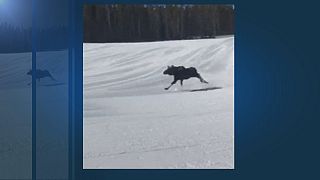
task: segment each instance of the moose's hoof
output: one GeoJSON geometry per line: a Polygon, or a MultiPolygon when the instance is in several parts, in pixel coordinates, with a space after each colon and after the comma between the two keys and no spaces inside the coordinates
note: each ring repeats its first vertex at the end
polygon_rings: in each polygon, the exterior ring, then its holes
{"type": "Polygon", "coordinates": [[[163,89],[168,90],[170,88],[165,88],[163,89]]]}

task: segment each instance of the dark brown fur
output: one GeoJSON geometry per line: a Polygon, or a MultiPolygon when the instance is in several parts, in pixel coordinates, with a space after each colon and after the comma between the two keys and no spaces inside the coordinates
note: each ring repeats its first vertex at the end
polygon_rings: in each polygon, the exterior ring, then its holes
{"type": "Polygon", "coordinates": [[[190,79],[188,78],[195,77],[199,79],[201,83],[209,83],[203,79],[194,67],[186,68],[183,66],[175,66],[171,65],[173,66],[168,66],[166,70],[162,73],[166,75],[170,75],[174,76],[174,80],[173,81],[169,87],[165,88],[165,90],[167,90],[174,84],[179,80],[180,80],[181,87],[183,84],[183,80],[190,79]]]}

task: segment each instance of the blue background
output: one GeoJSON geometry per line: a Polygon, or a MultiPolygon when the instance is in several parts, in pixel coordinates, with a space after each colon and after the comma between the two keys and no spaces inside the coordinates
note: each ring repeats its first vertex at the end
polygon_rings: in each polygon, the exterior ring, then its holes
{"type": "MultiPolygon", "coordinates": [[[[68,131],[64,138],[68,139],[67,148],[68,167],[66,171],[58,170],[61,178],[78,179],[218,179],[314,179],[319,178],[319,153],[320,101],[320,60],[318,56],[319,48],[319,6],[312,0],[298,1],[278,1],[274,0],[262,1],[229,0],[223,1],[194,1],[165,1],[155,0],[143,1],[71,0],[67,1],[59,0],[52,4],[48,2],[39,0],[33,0],[33,12],[37,19],[33,21],[33,54],[37,54],[36,32],[42,27],[64,26],[68,28],[66,45],[68,54],[65,59],[68,68],[65,73],[68,83],[67,96],[60,97],[62,102],[68,102],[68,110],[65,115],[68,126],[68,131]],[[82,92],[82,24],[82,8],[84,3],[120,3],[200,3],[209,4],[222,3],[235,4],[236,19],[235,50],[235,170],[82,170],[82,105],[83,101],[82,92]]],[[[36,167],[37,161],[33,156],[32,179],[41,179],[37,175],[37,170],[47,172],[42,167],[36,167]]],[[[54,173],[46,178],[55,178],[54,174],[56,166],[46,166],[48,172],[54,173]]],[[[47,43],[53,42],[56,37],[47,36],[47,43]]],[[[35,138],[34,136],[33,153],[37,155],[35,138]]],[[[37,116],[33,114],[32,121],[37,123],[37,116]]],[[[50,158],[42,160],[50,164],[50,158]]],[[[33,110],[36,106],[36,100],[32,105],[33,110]]],[[[39,127],[33,126],[33,133],[39,127]]],[[[35,66],[36,57],[32,59],[35,66]]],[[[32,91],[36,94],[36,86],[32,91]]],[[[66,122],[60,125],[65,126],[66,122]]],[[[35,101],[35,96],[31,97],[35,101]]]]}

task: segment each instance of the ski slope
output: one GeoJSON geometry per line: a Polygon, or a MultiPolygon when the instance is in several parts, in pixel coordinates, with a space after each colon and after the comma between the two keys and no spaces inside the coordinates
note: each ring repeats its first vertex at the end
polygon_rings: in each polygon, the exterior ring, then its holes
{"type": "Polygon", "coordinates": [[[233,77],[234,67],[234,37],[224,37],[215,39],[187,40],[140,43],[122,43],[84,44],[84,59],[83,63],[84,75],[84,91],[83,168],[87,169],[150,168],[189,168],[234,169],[234,124],[233,113],[234,81],[233,77]],[[186,67],[196,67],[201,76],[210,84],[201,84],[199,80],[195,78],[184,81],[183,87],[178,83],[167,91],[163,90],[173,81],[173,76],[166,76],[162,74],[168,65],[182,65],[186,67]]]}

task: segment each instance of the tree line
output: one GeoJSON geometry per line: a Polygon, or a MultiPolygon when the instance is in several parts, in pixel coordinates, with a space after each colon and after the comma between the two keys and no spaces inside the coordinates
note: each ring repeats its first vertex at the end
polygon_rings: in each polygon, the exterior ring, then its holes
{"type": "MultiPolygon", "coordinates": [[[[28,52],[32,52],[32,28],[18,27],[12,25],[8,23],[0,23],[0,53],[9,53],[28,52]]],[[[37,51],[58,50],[68,48],[68,29],[64,26],[58,26],[54,27],[42,29],[38,29],[36,33],[36,45],[37,51]]]]}
{"type": "Polygon", "coordinates": [[[228,5],[130,5],[119,4],[115,5],[86,5],[84,8],[84,42],[92,43],[97,42],[128,42],[149,41],[172,40],[214,37],[220,35],[234,34],[234,10],[232,6],[228,5]]]}
{"type": "Polygon", "coordinates": [[[0,53],[20,52],[24,52],[31,51],[31,28],[26,28],[16,27],[7,23],[4,23],[0,24],[0,53]]]}

